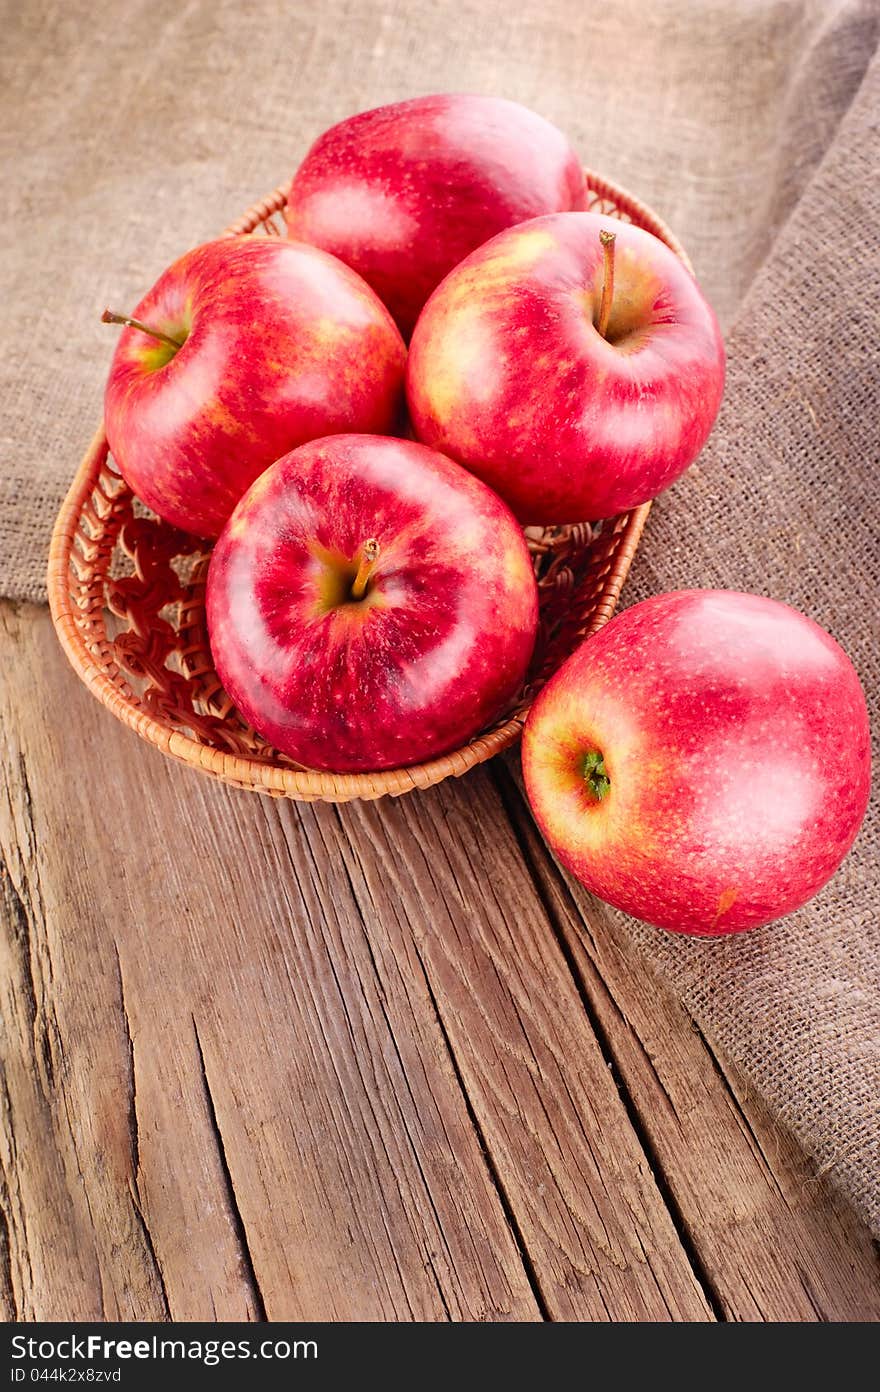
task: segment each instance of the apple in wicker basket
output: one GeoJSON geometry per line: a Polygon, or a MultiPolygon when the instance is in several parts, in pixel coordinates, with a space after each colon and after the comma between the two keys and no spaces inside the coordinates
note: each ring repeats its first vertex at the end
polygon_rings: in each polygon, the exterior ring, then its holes
{"type": "Polygon", "coordinates": [[[126,323],[114,355],[105,394],[105,425],[109,445],[120,471],[133,492],[163,519],[197,536],[216,537],[241,495],[268,465],[295,446],[335,431],[358,430],[387,433],[395,428],[401,409],[405,346],[387,310],[361,278],[341,262],[312,247],[276,239],[241,236],[219,239],[190,251],[167,269],[130,318],[105,312],[105,321],[126,323]]]}
{"type": "Polygon", "coordinates": [[[870,782],[870,744],[866,703],[854,667],[836,642],[809,618],[772,599],[725,591],[697,590],[657,595],[620,614],[569,658],[539,695],[526,722],[522,753],[526,787],[535,817],[560,860],[594,893],[614,906],[659,927],[688,934],[721,935],[759,926],[801,907],[833,874],[854,841],[866,808],[870,782]]]}
{"type": "Polygon", "coordinates": [[[358,114],[329,129],[315,142],[292,180],[285,214],[290,236],[316,244],[338,256],[364,276],[391,310],[404,334],[410,334],[422,305],[439,282],[466,255],[501,230],[540,214],[585,207],[584,174],[567,138],[549,122],[516,102],[480,95],[446,94],[421,97],[358,114]]]}
{"type": "Polygon", "coordinates": [[[451,461],[415,442],[362,435],[340,435],[306,444],[273,464],[240,501],[214,549],[207,583],[207,619],[212,652],[221,683],[247,721],[275,747],[307,767],[342,772],[382,770],[424,761],[461,746],[499,714],[522,685],[537,634],[537,585],[525,540],[508,509],[486,486],[451,461]]]}
{"type": "Polygon", "coordinates": [[[463,463],[502,495],[523,524],[553,524],[609,517],[651,499],[677,479],[700,451],[716,418],[724,385],[724,351],[716,319],[692,275],[666,244],[640,228],[592,213],[566,212],[533,220],[503,233],[472,254],[446,278],[427,303],[413,334],[407,370],[409,410],[418,438],[463,463]]]}

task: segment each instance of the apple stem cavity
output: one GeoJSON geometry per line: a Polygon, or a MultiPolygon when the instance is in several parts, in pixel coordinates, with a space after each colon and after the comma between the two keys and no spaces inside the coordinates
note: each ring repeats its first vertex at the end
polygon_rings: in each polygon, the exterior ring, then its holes
{"type": "Polygon", "coordinates": [[[603,251],[603,284],[597,326],[598,333],[604,338],[606,334],[611,311],[614,288],[614,250],[616,238],[616,233],[602,229],[599,234],[599,238],[603,251]]]}
{"type": "Polygon", "coordinates": [[[178,350],[183,346],[183,341],[175,338],[157,329],[153,328],[137,319],[114,312],[106,308],[101,315],[101,323],[118,324],[136,329],[178,350]]]}
{"type": "Polygon", "coordinates": [[[351,586],[350,598],[355,601],[361,600],[365,595],[369,581],[373,573],[380,551],[379,542],[374,538],[370,538],[362,544],[358,569],[351,586]]]}
{"type": "Polygon", "coordinates": [[[606,770],[603,753],[597,751],[592,751],[585,756],[583,764],[583,774],[588,791],[595,801],[601,801],[606,797],[610,789],[611,782],[606,770]]]}

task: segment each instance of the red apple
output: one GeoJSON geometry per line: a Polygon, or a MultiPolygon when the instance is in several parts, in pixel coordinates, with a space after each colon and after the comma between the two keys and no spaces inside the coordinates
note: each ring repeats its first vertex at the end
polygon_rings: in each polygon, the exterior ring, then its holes
{"type": "Polygon", "coordinates": [[[405,346],[386,309],[362,280],[345,265],[317,249],[279,239],[237,237],[214,241],[192,250],[167,269],[133,314],[144,328],[124,328],[113,359],[105,395],[105,425],[112,453],[130,489],[164,519],[195,535],[216,537],[241,495],[269,464],[296,445],[337,430],[392,431],[401,405],[405,346]]]}
{"type": "Polygon", "coordinates": [[[525,539],[504,503],[455,463],[415,442],[358,435],[341,435],[310,443],[288,454],[263,474],[237,506],[213,553],[207,589],[207,613],[211,646],[220,680],[244,717],[277,748],[306,766],[337,771],[380,770],[423,761],[457,748],[495,717],[521,686],[533,650],[537,618],[537,587],[525,539]]]}
{"type": "Polygon", "coordinates": [[[537,219],[503,233],[475,252],[447,277],[424,308],[412,339],[406,378],[410,412],[418,438],[461,462],[499,492],[523,524],[554,524],[608,517],[646,501],[676,480],[701,450],[719,409],[724,380],[724,353],[717,320],[690,273],[664,243],[640,228],[595,214],[570,212],[537,219]]]}
{"type": "Polygon", "coordinates": [[[728,934],[767,923],[799,908],[828,881],[853,843],[867,806],[870,780],[870,744],[865,700],[852,664],[833,638],[809,618],[772,599],[725,591],[698,590],[663,594],[626,610],[579,648],[547,685],[532,707],[523,738],[523,766],[527,791],[537,821],[557,856],[593,893],[622,910],[667,930],[702,935],[728,934]]]}
{"type": "Polygon", "coordinates": [[[393,104],[346,119],[318,138],[292,180],[286,214],[289,234],[330,251],[361,273],[390,309],[403,332],[408,336],[426,299],[438,283],[463,257],[501,230],[540,214],[585,206],[584,173],[566,137],[549,122],[515,102],[484,96],[445,93],[393,104]]]}

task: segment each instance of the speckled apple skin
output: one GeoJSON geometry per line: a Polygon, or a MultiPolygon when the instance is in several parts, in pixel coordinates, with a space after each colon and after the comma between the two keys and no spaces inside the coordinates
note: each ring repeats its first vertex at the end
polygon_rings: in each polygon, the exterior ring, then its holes
{"type": "Polygon", "coordinates": [[[133,312],[133,316],[174,337],[188,335],[173,357],[163,344],[134,328],[121,330],[105,393],[105,427],[112,454],[132,491],[166,521],[202,537],[216,537],[241,495],[271,462],[297,445],[338,430],[392,431],[402,406],[405,346],[388,312],[365,283],[346,266],[313,247],[277,239],[237,237],[206,243],[174,262],[133,312]]]}
{"type": "Polygon", "coordinates": [[[286,213],[289,234],[322,247],[354,267],[378,293],[408,337],[430,292],[467,254],[505,228],[544,213],[586,206],[582,166],[565,136],[555,126],[518,103],[481,95],[445,94],[417,98],[356,115],[331,128],[314,143],[292,181],[286,213]]]}
{"type": "Polygon", "coordinates": [[[472,254],[446,278],[428,301],[413,334],[407,368],[408,405],[418,439],[460,461],[501,494],[523,524],[554,524],[609,517],[654,497],[678,478],[702,449],[717,414],[723,392],[725,356],[717,319],[692,276],[667,246],[645,230],[589,212],[565,212],[533,220],[502,234],[472,254]],[[597,329],[604,277],[601,230],[615,233],[614,295],[606,338],[597,329]]]}
{"type": "Polygon", "coordinates": [[[538,600],[533,569],[524,537],[504,503],[455,463],[414,442],[353,435],[318,440],[289,454],[264,473],[238,505],[213,552],[207,588],[207,615],[212,652],[221,681],[243,716],[277,748],[308,767],[344,772],[387,769],[421,762],[460,746],[492,719],[521,686],[535,643],[538,600]],[[366,539],[379,541],[379,556],[366,599],[324,611],[321,586],[327,557],[354,566],[366,539]]]}
{"type": "Polygon", "coordinates": [[[710,590],[665,593],[624,611],[578,650],[552,679],[532,707],[523,738],[523,770],[532,809],[545,837],[563,864],[594,894],[637,918],[676,933],[727,935],[764,924],[797,910],[827,882],[851,847],[864,816],[870,788],[870,742],[865,700],[854,668],[835,640],[809,618],[778,602],[752,595],[710,590]],[[602,752],[611,788],[599,801],[588,792],[582,770],[585,754],[602,752]]]}

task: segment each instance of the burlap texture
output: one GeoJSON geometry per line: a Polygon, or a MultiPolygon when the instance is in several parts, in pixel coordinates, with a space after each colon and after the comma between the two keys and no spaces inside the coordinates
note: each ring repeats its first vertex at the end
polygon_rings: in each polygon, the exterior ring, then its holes
{"type": "MultiPolygon", "coordinates": [[[[0,358],[0,592],[43,600],[45,557],[53,516],[99,414],[102,382],[115,336],[97,320],[105,304],[129,308],[166,263],[286,177],[316,133],[351,111],[432,90],[492,91],[523,101],[565,127],[585,160],[652,203],[681,236],[730,336],[730,383],[718,428],[697,467],[655,508],[626,599],[685,585],[739,586],[790,600],[830,628],[850,651],[876,708],[880,683],[874,639],[878,552],[873,515],[880,418],[873,396],[879,303],[877,147],[879,0],[499,0],[285,3],[281,0],[65,0],[4,2],[2,146],[6,197],[2,274],[5,350],[0,358]]],[[[697,1020],[739,1063],[880,1232],[880,933],[873,877],[880,826],[875,805],[855,852],[816,903],[781,926],[726,943],[682,942],[609,916],[613,931],[627,931],[682,995],[697,1020]]]]}
{"type": "MultiPolygon", "coordinates": [[[[649,538],[633,569],[627,603],[665,589],[710,586],[755,590],[792,603],[832,631],[852,658],[868,695],[875,745],[880,724],[878,473],[880,442],[878,347],[880,340],[880,57],[875,59],[832,145],[766,264],[757,275],[730,335],[728,389],[716,432],[688,479],[654,507],[649,538]]],[[[838,874],[811,905],[770,929],[721,942],[683,941],[627,921],[641,948],[668,976],[697,1020],[745,1067],[759,1088],[880,1233],[880,898],[877,881],[880,810],[875,792],[861,836],[838,874]]],[[[835,751],[828,749],[826,777],[835,777],[835,751]]]]}

